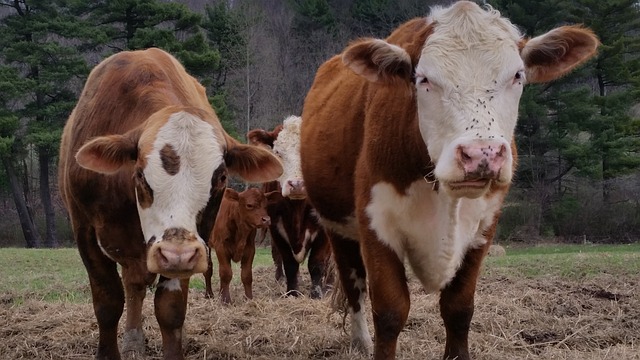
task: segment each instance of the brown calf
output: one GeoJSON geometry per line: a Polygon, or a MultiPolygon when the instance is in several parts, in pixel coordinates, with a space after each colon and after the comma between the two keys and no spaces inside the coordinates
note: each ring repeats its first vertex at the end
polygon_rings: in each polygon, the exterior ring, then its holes
{"type": "MultiPolygon", "coordinates": [[[[229,287],[232,277],[231,261],[241,263],[241,278],[247,298],[252,299],[252,266],[255,253],[255,239],[257,229],[267,227],[271,222],[266,210],[268,202],[281,197],[278,192],[265,194],[260,189],[250,188],[240,193],[227,187],[208,243],[210,248],[214,249],[218,260],[220,283],[220,302],[227,304],[231,303],[229,287]]],[[[207,297],[213,297],[211,282],[213,271],[211,259],[209,259],[209,266],[204,275],[205,279],[207,297]]]]}
{"type": "Polygon", "coordinates": [[[75,241],[88,274],[99,335],[96,359],[120,359],[117,331],[126,300],[127,313],[122,342],[122,352],[144,352],[144,337],[142,331],[142,305],[148,287],[156,281],[155,314],[162,334],[164,359],[183,359],[182,338],[190,275],[207,271],[208,249],[205,242],[211,230],[230,173],[249,181],[260,182],[273,180],[282,174],[282,165],[270,152],[258,147],[240,144],[225,132],[209,103],[204,88],[170,55],[158,48],[143,51],[121,52],[106,59],[92,70],[79,100],[65,126],[60,147],[59,187],[71,220],[75,241]],[[118,264],[122,269],[122,280],[118,273],[118,264]]]}

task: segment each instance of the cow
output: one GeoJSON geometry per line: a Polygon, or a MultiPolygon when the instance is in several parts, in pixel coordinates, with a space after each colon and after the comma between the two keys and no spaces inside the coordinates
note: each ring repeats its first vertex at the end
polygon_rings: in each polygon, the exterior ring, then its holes
{"type": "Polygon", "coordinates": [[[164,359],[183,359],[182,332],[186,311],[190,275],[207,271],[208,249],[204,239],[208,239],[229,176],[234,175],[251,182],[269,181],[282,175],[282,164],[272,153],[262,148],[239,143],[225,132],[209,102],[204,89],[173,56],[159,49],[152,49],[120,52],[105,59],[91,71],[80,97],[64,128],[60,146],[59,183],[61,195],[70,217],[74,238],[88,275],[99,333],[96,359],[121,359],[117,341],[117,328],[126,301],[126,319],[122,341],[122,352],[144,352],[144,337],[142,331],[142,307],[147,287],[155,283],[155,314],[162,336],[164,359]],[[122,280],[118,273],[118,263],[121,267],[122,280]]]}
{"type": "MultiPolygon", "coordinates": [[[[269,201],[277,201],[281,196],[279,192],[265,193],[256,188],[251,188],[239,193],[231,188],[227,188],[223,197],[208,244],[209,248],[214,250],[218,259],[220,283],[220,301],[224,304],[230,304],[231,300],[229,287],[232,277],[231,261],[241,263],[241,279],[244,287],[245,295],[248,299],[253,299],[252,286],[252,266],[255,253],[255,240],[257,229],[267,227],[271,221],[267,211],[267,205],[269,201]]],[[[213,298],[211,282],[213,271],[213,265],[209,256],[209,266],[205,275],[206,297],[213,298]]]]}
{"type": "Polygon", "coordinates": [[[282,176],[276,181],[263,184],[263,192],[281,191],[283,199],[270,203],[267,209],[272,221],[269,230],[272,240],[272,255],[276,268],[276,280],[281,279],[283,266],[286,279],[286,294],[298,297],[300,293],[298,284],[299,266],[308,257],[308,268],[311,280],[310,298],[321,298],[330,279],[327,269],[330,259],[330,243],[324,230],[319,224],[315,212],[310,204],[306,199],[306,193],[300,167],[300,131],[301,117],[292,115],[288,117],[272,131],[257,129],[252,130],[246,135],[251,144],[266,146],[271,148],[276,156],[281,159],[284,169],[282,176]]]}
{"type": "Polygon", "coordinates": [[[350,43],[343,51],[320,66],[303,104],[301,136],[301,168],[308,197],[328,232],[351,325],[351,346],[373,353],[376,360],[395,358],[398,335],[407,321],[410,305],[405,260],[427,293],[440,292],[440,312],[446,330],[445,359],[469,360],[468,333],[474,307],[474,295],[481,264],[494,235],[502,204],[513,177],[517,161],[514,137],[519,102],[525,83],[547,82],[560,77],[592,57],[600,42],[591,30],[578,26],[563,26],[531,39],[524,38],[515,26],[495,9],[460,0],[448,7],[433,7],[428,17],[412,19],[396,28],[386,39],[363,38],[350,43]],[[371,339],[363,311],[368,290],[373,315],[375,344],[371,339]]]}

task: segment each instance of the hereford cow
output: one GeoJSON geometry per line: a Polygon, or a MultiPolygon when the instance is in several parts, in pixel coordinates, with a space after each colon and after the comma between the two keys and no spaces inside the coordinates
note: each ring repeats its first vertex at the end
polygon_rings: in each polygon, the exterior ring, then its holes
{"type": "Polygon", "coordinates": [[[236,175],[248,181],[261,182],[273,180],[282,174],[281,162],[267,150],[237,142],[225,132],[209,103],[203,87],[170,55],[159,49],[149,49],[144,51],[121,52],[106,59],[92,70],[79,100],[64,129],[60,148],[59,184],[62,197],[70,215],[75,240],[88,274],[99,331],[97,359],[120,359],[117,341],[117,329],[126,298],[127,312],[122,346],[123,352],[144,351],[141,310],[147,287],[158,278],[155,295],[155,314],[162,334],[164,359],[182,359],[182,329],[186,311],[189,277],[207,270],[208,249],[203,239],[208,239],[229,174],[236,175]],[[122,268],[122,282],[118,273],[118,263],[122,268]]]}
{"type": "Polygon", "coordinates": [[[563,26],[529,40],[523,38],[515,26],[491,8],[484,9],[472,2],[460,1],[446,8],[435,7],[427,18],[414,19],[400,26],[386,40],[366,38],[353,42],[341,53],[320,66],[304,104],[301,137],[301,165],[307,194],[330,234],[332,248],[351,319],[351,340],[353,345],[368,351],[373,347],[374,359],[390,359],[395,357],[397,339],[407,319],[410,299],[404,263],[408,263],[427,292],[440,292],[440,310],[446,329],[445,359],[469,359],[468,334],[474,306],[474,294],[480,266],[495,233],[501,206],[512,179],[517,160],[514,139],[519,100],[525,83],[547,82],[558,78],[594,55],[599,43],[591,31],[577,26],[563,26]],[[367,282],[368,278],[375,333],[375,348],[368,331],[363,309],[367,282]]]}
{"type": "MultiPolygon", "coordinates": [[[[231,300],[229,287],[232,277],[231,261],[241,262],[241,280],[244,287],[246,297],[252,300],[252,266],[255,253],[255,236],[258,228],[266,228],[271,222],[267,210],[267,202],[275,201],[281,197],[279,191],[265,194],[260,189],[250,188],[240,193],[228,187],[223,197],[208,244],[215,252],[218,260],[220,283],[220,301],[225,304],[230,304],[231,300]]],[[[209,257],[209,267],[205,274],[206,296],[210,298],[213,297],[211,282],[213,271],[212,263],[209,257]]]]}
{"type": "Polygon", "coordinates": [[[301,118],[297,116],[291,116],[286,119],[271,132],[260,129],[251,130],[247,135],[250,143],[270,147],[283,163],[284,172],[278,180],[263,184],[264,192],[281,191],[283,198],[275,203],[269,203],[268,212],[272,222],[269,228],[272,240],[272,254],[276,268],[276,279],[281,278],[283,266],[287,285],[287,294],[295,296],[299,294],[298,282],[299,266],[308,255],[308,268],[312,282],[310,297],[315,298],[320,298],[324,291],[328,262],[330,258],[330,245],[324,230],[319,224],[313,208],[306,199],[306,193],[300,167],[300,130],[301,118]]]}

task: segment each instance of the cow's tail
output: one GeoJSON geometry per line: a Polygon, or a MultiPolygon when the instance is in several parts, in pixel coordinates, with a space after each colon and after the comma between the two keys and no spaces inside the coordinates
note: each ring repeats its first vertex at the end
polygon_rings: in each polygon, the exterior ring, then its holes
{"type": "Polygon", "coordinates": [[[346,328],[346,320],[348,313],[348,303],[346,294],[343,289],[338,270],[335,262],[333,253],[332,253],[327,263],[326,280],[326,284],[331,287],[330,302],[332,311],[330,311],[329,316],[333,315],[335,312],[342,316],[342,324],[343,328],[346,328]]]}

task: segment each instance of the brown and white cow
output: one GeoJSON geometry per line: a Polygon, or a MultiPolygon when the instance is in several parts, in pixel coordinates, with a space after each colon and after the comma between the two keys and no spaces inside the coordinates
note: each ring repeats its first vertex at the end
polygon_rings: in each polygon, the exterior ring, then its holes
{"type": "Polygon", "coordinates": [[[121,52],[106,59],[92,70],[79,100],[65,126],[60,147],[59,182],[62,197],[70,215],[75,240],[88,274],[99,331],[97,359],[120,359],[117,341],[117,327],[126,301],[127,313],[122,347],[123,352],[144,351],[141,310],[147,287],[158,277],[155,295],[155,314],[162,334],[164,359],[182,359],[182,329],[186,313],[189,277],[207,270],[208,249],[206,244],[230,173],[248,181],[263,182],[277,178],[282,172],[280,161],[268,151],[258,147],[241,144],[226,134],[208,101],[203,87],[170,55],[158,48],[143,51],[121,52]],[[117,264],[122,266],[122,282],[118,273],[117,264]]]}
{"type": "MultiPolygon", "coordinates": [[[[227,188],[221,203],[211,235],[208,242],[209,248],[214,249],[218,260],[220,284],[220,299],[223,304],[231,304],[230,291],[229,287],[232,279],[232,270],[231,261],[241,263],[241,280],[244,287],[245,295],[248,299],[253,299],[252,286],[252,267],[255,254],[255,240],[257,229],[268,227],[271,221],[267,211],[267,205],[269,201],[275,201],[281,197],[280,192],[264,193],[259,189],[251,188],[239,193],[233,189],[227,188]]],[[[211,282],[213,267],[210,259],[209,266],[205,273],[206,297],[213,297],[211,282]]]]}
{"type": "Polygon", "coordinates": [[[311,280],[311,288],[310,297],[318,298],[323,295],[327,277],[327,267],[330,257],[330,244],[325,231],[319,224],[315,212],[310,204],[306,199],[306,194],[300,166],[300,132],[301,116],[290,116],[272,131],[254,129],[247,134],[250,143],[270,147],[274,153],[282,161],[284,170],[282,176],[276,181],[263,184],[263,192],[281,191],[283,197],[280,201],[269,203],[268,212],[272,220],[269,230],[272,240],[272,254],[276,268],[276,279],[281,278],[283,266],[287,285],[287,294],[295,296],[299,295],[298,279],[300,264],[308,257],[308,268],[311,280]]]}
{"type": "Polygon", "coordinates": [[[474,294],[481,263],[494,236],[501,206],[512,179],[517,160],[514,139],[519,100],[525,84],[551,81],[565,74],[594,55],[599,43],[591,31],[577,26],[563,26],[530,40],[524,39],[515,26],[491,8],[484,9],[472,2],[460,1],[448,7],[434,7],[428,17],[414,19],[400,26],[386,39],[360,39],[322,65],[306,98],[302,115],[301,148],[302,171],[308,196],[330,234],[335,259],[351,318],[351,342],[369,352],[373,346],[375,359],[390,359],[395,357],[397,339],[407,319],[410,303],[405,266],[406,261],[427,292],[440,292],[440,310],[446,329],[445,359],[469,360],[468,333],[474,307],[474,294]],[[363,311],[365,294],[368,279],[375,333],[375,347],[368,332],[363,311]]]}

